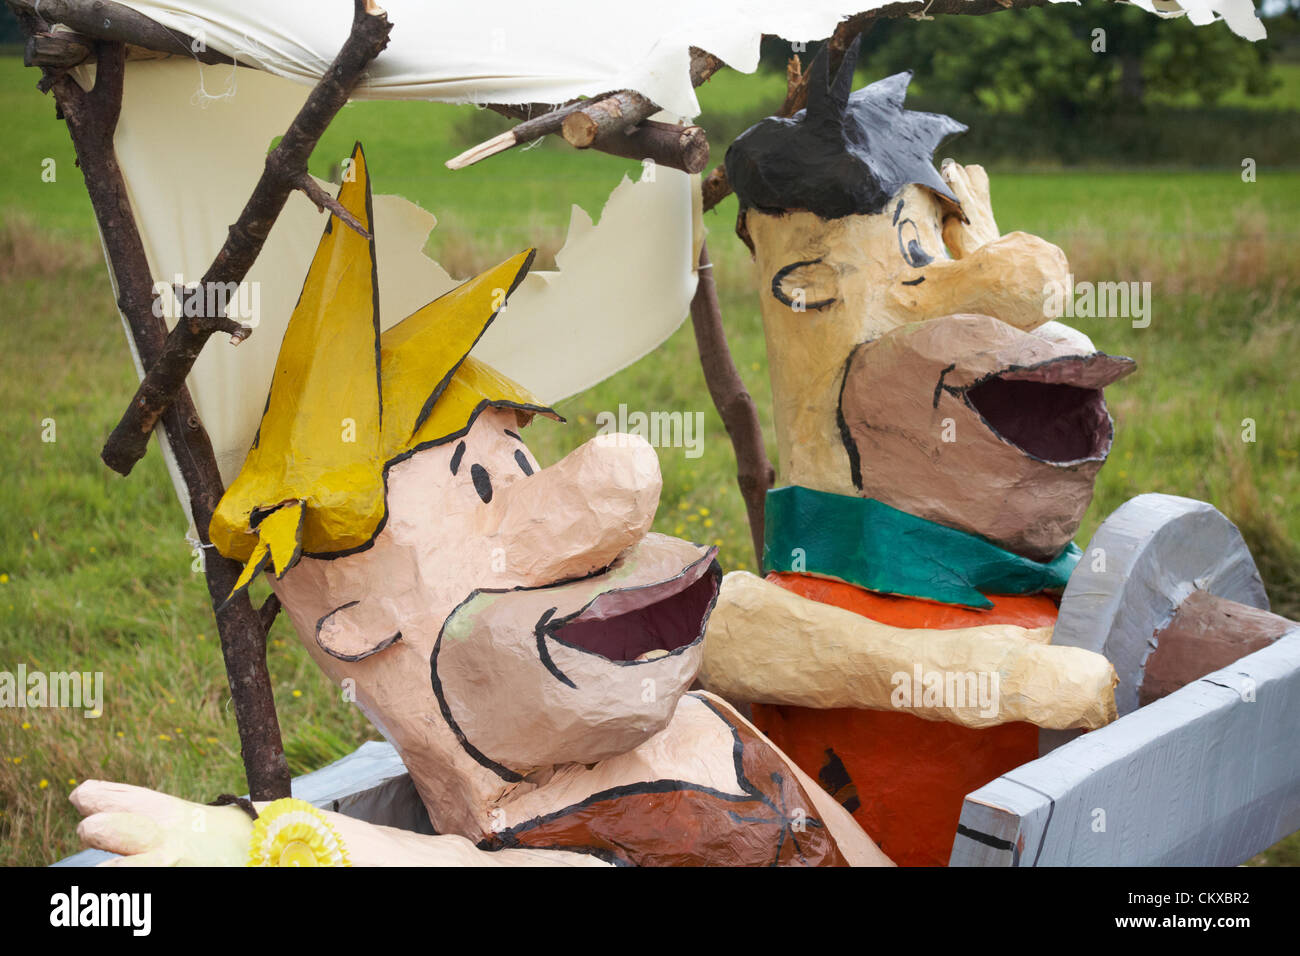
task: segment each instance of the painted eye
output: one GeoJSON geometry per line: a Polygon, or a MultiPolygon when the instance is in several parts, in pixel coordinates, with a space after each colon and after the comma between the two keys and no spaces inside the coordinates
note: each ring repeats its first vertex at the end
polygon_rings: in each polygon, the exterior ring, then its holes
{"type": "Polygon", "coordinates": [[[531,476],[533,473],[533,469],[526,456],[522,450],[515,450],[514,457],[524,476],[531,476]]]}
{"type": "Polygon", "coordinates": [[[928,264],[933,261],[933,257],[927,253],[921,245],[917,227],[912,219],[903,219],[898,226],[898,238],[900,254],[907,263],[914,268],[919,268],[928,264]]]}
{"type": "Polygon", "coordinates": [[[493,493],[491,481],[487,471],[479,464],[475,463],[471,467],[470,472],[472,481],[476,491],[483,502],[488,504],[491,500],[493,493]]]}

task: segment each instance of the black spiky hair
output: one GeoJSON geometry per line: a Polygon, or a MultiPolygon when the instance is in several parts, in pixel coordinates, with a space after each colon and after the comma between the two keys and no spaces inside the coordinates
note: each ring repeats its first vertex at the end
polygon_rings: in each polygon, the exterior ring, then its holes
{"type": "Polygon", "coordinates": [[[904,109],[903,104],[912,72],[897,73],[850,94],[860,37],[848,49],[833,82],[829,81],[827,42],[811,64],[806,108],[790,118],[768,117],[739,136],[726,152],[725,169],[743,210],[750,207],[771,211],[808,210],[825,219],[881,212],[892,197],[911,183],[930,189],[960,209],[960,204],[933,164],[933,152],[950,137],[966,131],[967,127],[947,116],[904,109]]]}

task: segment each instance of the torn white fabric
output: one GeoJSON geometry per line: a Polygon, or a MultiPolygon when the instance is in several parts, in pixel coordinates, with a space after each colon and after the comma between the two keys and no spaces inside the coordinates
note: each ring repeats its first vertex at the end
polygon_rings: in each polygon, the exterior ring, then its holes
{"type": "MultiPolygon", "coordinates": [[[[597,383],[651,351],[676,330],[688,312],[695,285],[694,259],[697,248],[698,178],[658,167],[652,180],[619,184],[597,219],[574,206],[566,245],[556,254],[560,271],[530,274],[476,348],[474,354],[552,403],[597,383]]],[[[229,96],[207,101],[199,96],[199,65],[182,58],[129,62],[115,146],[155,282],[196,281],[208,267],[260,176],[268,144],[288,126],[310,89],[255,69],[239,68],[229,96]]],[[[293,193],[247,278],[252,317],[235,316],[256,327],[251,339],[235,348],[224,335],[214,336],[197,361],[187,383],[213,444],[223,480],[229,483],[240,468],[260,421],[279,346],[325,220],[307,198],[293,193]]],[[[385,172],[376,164],[372,171],[382,325],[389,327],[458,283],[421,251],[436,222],[433,214],[400,197],[382,194],[385,172]]],[[[171,474],[184,507],[189,498],[174,469],[171,474]]]]}
{"type": "MultiPolygon", "coordinates": [[[[389,45],[372,66],[356,94],[362,98],[423,98],[446,102],[551,103],[623,88],[636,89],[675,116],[696,116],[700,108],[689,79],[689,46],[695,45],[721,58],[734,70],[748,73],[757,68],[760,36],[769,33],[795,42],[825,39],[843,17],[883,6],[888,0],[688,0],[568,0],[550,4],[527,0],[480,0],[474,3],[431,3],[426,0],[383,0],[393,28],[389,45]]],[[[274,3],[250,3],[246,0],[126,0],[127,5],[244,63],[306,83],[316,82],[349,33],[354,5],[346,0],[280,0],[274,3]]],[[[1194,24],[1222,16],[1236,33],[1253,40],[1265,36],[1250,0],[1181,0],[1194,24]]],[[[1177,11],[1179,5],[1167,0],[1137,0],[1147,11],[1177,11]]]]}

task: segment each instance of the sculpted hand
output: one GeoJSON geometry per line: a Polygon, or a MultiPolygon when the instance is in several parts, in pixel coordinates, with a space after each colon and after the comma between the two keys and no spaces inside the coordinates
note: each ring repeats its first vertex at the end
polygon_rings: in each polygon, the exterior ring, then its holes
{"type": "Polygon", "coordinates": [[[964,258],[982,246],[998,239],[1001,234],[997,226],[991,206],[989,179],[983,167],[976,165],[962,166],[950,160],[943,164],[941,174],[960,202],[969,222],[963,222],[955,213],[945,218],[943,228],[943,239],[954,258],[964,258]]]}
{"type": "Polygon", "coordinates": [[[100,865],[113,866],[246,866],[254,821],[236,806],[214,807],[190,802],[141,787],[88,779],[71,793],[70,800],[84,817],[77,829],[83,845],[121,855],[100,865]]]}

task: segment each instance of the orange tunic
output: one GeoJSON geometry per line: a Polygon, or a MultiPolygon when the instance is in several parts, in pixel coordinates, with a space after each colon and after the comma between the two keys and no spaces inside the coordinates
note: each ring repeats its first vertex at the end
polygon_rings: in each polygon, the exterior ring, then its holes
{"type": "MultiPolygon", "coordinates": [[[[946,865],[950,855],[964,796],[996,777],[1038,756],[1038,728],[1029,723],[1013,723],[981,730],[921,718],[906,712],[851,709],[815,709],[791,706],[755,704],[752,708],[753,723],[775,744],[842,803],[892,860],[900,865],[946,865]]],[[[1046,595],[989,595],[994,608],[981,610],[871,592],[846,583],[799,574],[773,572],[766,579],[810,599],[850,610],[886,624],[906,628],[950,629],[987,624],[1010,624],[1031,628],[1053,625],[1058,614],[1057,601],[1046,595]]]]}

